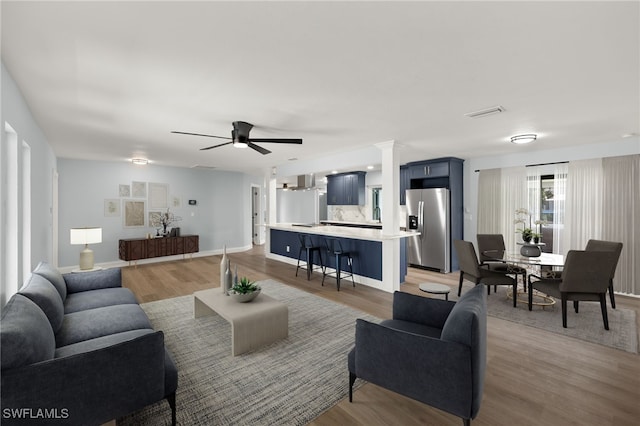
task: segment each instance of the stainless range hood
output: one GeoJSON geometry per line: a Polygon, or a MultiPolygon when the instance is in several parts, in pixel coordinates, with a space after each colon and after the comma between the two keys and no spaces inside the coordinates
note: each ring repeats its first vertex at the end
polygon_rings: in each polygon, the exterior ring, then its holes
{"type": "Polygon", "coordinates": [[[313,174],[307,174],[303,175],[298,175],[297,178],[297,187],[294,189],[299,190],[310,189],[315,187],[315,178],[313,174]]]}

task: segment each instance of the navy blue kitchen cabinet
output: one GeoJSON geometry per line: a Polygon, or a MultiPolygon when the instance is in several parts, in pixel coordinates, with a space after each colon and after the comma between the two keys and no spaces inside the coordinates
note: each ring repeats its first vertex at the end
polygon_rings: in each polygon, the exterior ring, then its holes
{"type": "Polygon", "coordinates": [[[357,172],[352,172],[336,174],[327,176],[327,205],[365,205],[365,176],[366,172],[357,172]]]}

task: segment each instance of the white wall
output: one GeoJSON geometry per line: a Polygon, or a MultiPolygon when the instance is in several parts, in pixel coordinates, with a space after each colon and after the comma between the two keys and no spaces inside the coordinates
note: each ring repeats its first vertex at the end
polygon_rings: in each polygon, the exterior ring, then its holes
{"type": "Polygon", "coordinates": [[[98,226],[103,228],[103,243],[91,246],[97,264],[118,261],[118,240],[124,238],[142,238],[149,232],[155,233],[155,228],[148,226],[140,228],[124,228],[123,223],[124,211],[121,204],[121,214],[117,217],[104,217],[104,199],[136,199],[132,197],[119,197],[118,190],[120,184],[131,185],[132,181],[168,184],[170,196],[178,196],[181,200],[181,208],[171,208],[171,212],[183,219],[174,225],[180,227],[181,234],[199,234],[201,252],[220,251],[225,244],[230,249],[239,249],[251,247],[251,209],[250,188],[252,183],[261,184],[261,178],[254,178],[238,172],[180,168],[149,165],[140,167],[129,163],[59,159],[59,223],[60,239],[59,243],[60,263],[61,267],[77,265],[81,247],[69,245],[69,229],[73,227],[98,226]],[[195,206],[188,205],[188,200],[197,200],[195,206]]]}
{"type": "MultiPolygon", "coordinates": [[[[45,136],[39,127],[14,80],[2,64],[1,68],[0,81],[1,106],[0,111],[0,129],[4,129],[6,122],[16,131],[19,144],[25,142],[30,146],[31,190],[31,255],[29,259],[24,259],[20,256],[19,270],[23,270],[23,264],[30,270],[41,260],[51,261],[53,251],[52,228],[52,175],[56,168],[56,158],[45,136]]],[[[4,131],[0,131],[2,138],[1,148],[0,178],[3,197],[6,192],[6,150],[8,142],[4,131]]],[[[1,286],[3,301],[8,283],[3,281],[1,286]]],[[[2,239],[2,254],[0,258],[4,258],[7,241],[2,239]]],[[[24,234],[18,229],[18,240],[22,240],[24,234]]],[[[3,198],[2,208],[6,212],[7,205],[3,198]]],[[[22,194],[23,188],[19,187],[17,192],[22,194]]],[[[6,235],[6,229],[2,229],[1,235],[6,235]]],[[[5,271],[5,265],[0,265],[0,269],[5,271]]],[[[3,220],[0,226],[7,227],[3,220]]],[[[7,217],[2,213],[1,217],[7,217]]]]}

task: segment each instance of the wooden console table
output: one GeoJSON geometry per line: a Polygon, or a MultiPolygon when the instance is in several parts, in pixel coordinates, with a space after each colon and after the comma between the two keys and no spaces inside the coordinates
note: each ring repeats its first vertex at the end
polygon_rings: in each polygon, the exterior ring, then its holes
{"type": "Polygon", "coordinates": [[[179,255],[183,255],[195,253],[199,251],[199,235],[186,235],[178,237],[172,237],[132,239],[119,239],[119,258],[130,263],[133,261],[137,264],[137,260],[164,256],[179,255]]]}

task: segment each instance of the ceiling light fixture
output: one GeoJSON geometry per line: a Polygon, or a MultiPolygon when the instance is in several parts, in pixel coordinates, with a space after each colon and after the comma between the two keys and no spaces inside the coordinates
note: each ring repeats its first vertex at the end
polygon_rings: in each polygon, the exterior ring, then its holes
{"type": "Polygon", "coordinates": [[[527,144],[532,142],[536,140],[538,135],[534,134],[523,134],[521,135],[517,135],[510,137],[510,141],[515,144],[527,144]]]}
{"type": "Polygon", "coordinates": [[[464,114],[466,117],[473,118],[479,118],[503,112],[505,110],[504,107],[498,105],[493,107],[464,114]]]}
{"type": "Polygon", "coordinates": [[[149,160],[142,158],[134,158],[130,160],[133,164],[140,165],[147,165],[149,161],[149,160]]]}

